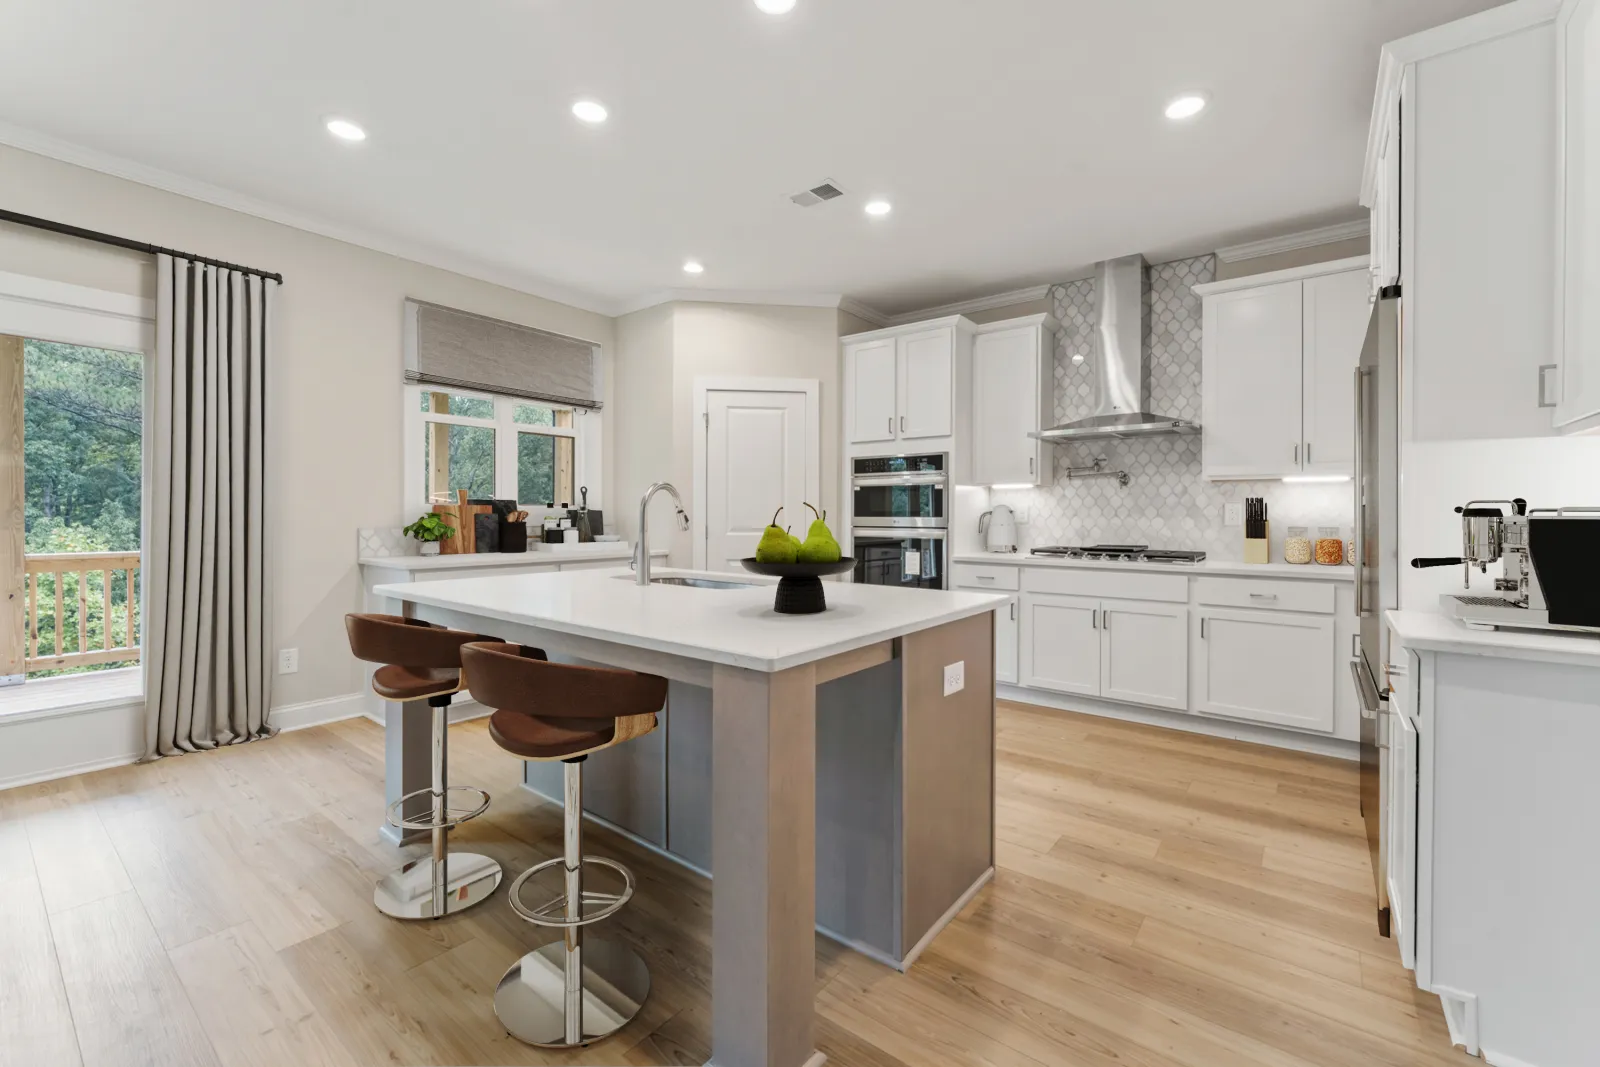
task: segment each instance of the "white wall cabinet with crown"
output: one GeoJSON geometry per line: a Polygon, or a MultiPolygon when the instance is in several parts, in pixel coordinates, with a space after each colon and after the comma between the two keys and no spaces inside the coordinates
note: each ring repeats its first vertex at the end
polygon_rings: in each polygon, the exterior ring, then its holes
{"type": "Polygon", "coordinates": [[[905,441],[906,448],[886,451],[953,451],[953,439],[964,436],[965,404],[957,404],[958,384],[970,381],[975,324],[959,315],[842,337],[846,444],[880,446],[905,441]]]}
{"type": "Polygon", "coordinates": [[[1053,318],[1041,314],[979,326],[974,341],[970,396],[973,428],[971,480],[976,485],[1041,485],[1050,479],[1051,446],[1031,435],[1048,426],[1053,414],[1054,388],[1054,350],[1057,325],[1053,318]]]}
{"type": "Polygon", "coordinates": [[[1370,317],[1370,280],[1368,259],[1356,258],[1194,286],[1203,300],[1202,391],[1203,474],[1214,480],[1353,474],[1353,379],[1370,317]]]}
{"type": "Polygon", "coordinates": [[[1401,286],[1405,401],[1401,429],[1406,440],[1435,441],[1550,436],[1565,417],[1579,422],[1583,408],[1600,413],[1600,391],[1583,384],[1584,319],[1594,315],[1567,301],[1577,333],[1568,337],[1563,354],[1556,293],[1595,290],[1581,281],[1588,234],[1600,231],[1582,219],[1582,189],[1589,181],[1581,146],[1584,119],[1567,123],[1567,167],[1559,166],[1558,98],[1581,111],[1596,75],[1582,59],[1594,21],[1594,0],[1515,0],[1385,45],[1381,52],[1360,201],[1372,213],[1372,282],[1401,286]],[[1558,183],[1563,172],[1575,195],[1566,202],[1577,213],[1563,221],[1558,212],[1558,183]],[[1566,21],[1566,76],[1559,79],[1558,12],[1572,16],[1566,21]],[[1564,258],[1558,240],[1563,232],[1573,238],[1564,258]]]}
{"type": "Polygon", "coordinates": [[[1600,291],[1600,0],[1566,0],[1557,18],[1557,73],[1558,158],[1556,218],[1557,272],[1556,356],[1559,392],[1553,423],[1565,434],[1600,429],[1600,302],[1593,297],[1600,291]]]}

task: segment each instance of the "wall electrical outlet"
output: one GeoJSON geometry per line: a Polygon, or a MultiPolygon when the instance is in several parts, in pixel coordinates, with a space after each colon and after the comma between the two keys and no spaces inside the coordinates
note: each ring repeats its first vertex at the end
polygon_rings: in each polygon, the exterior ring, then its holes
{"type": "Polygon", "coordinates": [[[960,661],[944,666],[943,695],[947,697],[964,689],[964,661],[960,661]]]}
{"type": "Polygon", "coordinates": [[[1242,502],[1226,502],[1224,508],[1224,527],[1239,527],[1243,525],[1244,519],[1244,506],[1242,502]]]}
{"type": "Polygon", "coordinates": [[[279,651],[277,673],[281,675],[296,673],[298,669],[298,648],[286,648],[279,651]]]}

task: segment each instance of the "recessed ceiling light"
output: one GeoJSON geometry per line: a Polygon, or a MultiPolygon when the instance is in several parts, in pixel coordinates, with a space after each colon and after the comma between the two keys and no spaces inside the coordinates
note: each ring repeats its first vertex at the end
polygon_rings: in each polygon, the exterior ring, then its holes
{"type": "Polygon", "coordinates": [[[342,118],[334,117],[326,120],[325,126],[329,133],[342,140],[353,142],[359,142],[366,139],[367,134],[358,124],[342,118]]]}
{"type": "Polygon", "coordinates": [[[796,0],[755,0],[756,6],[762,11],[768,14],[777,15],[788,13],[795,5],[796,0]]]}
{"type": "Polygon", "coordinates": [[[590,100],[580,100],[572,105],[572,114],[580,120],[591,125],[597,125],[605,122],[609,116],[606,108],[598,102],[590,100]]]}
{"type": "Polygon", "coordinates": [[[687,273],[697,275],[703,273],[705,269],[703,265],[699,262],[694,260],[688,260],[683,265],[683,271],[687,273]]]}
{"type": "Polygon", "coordinates": [[[1175,120],[1183,120],[1193,117],[1201,112],[1207,105],[1207,99],[1203,94],[1195,93],[1181,95],[1173,100],[1165,107],[1165,114],[1168,119],[1175,120]]]}
{"type": "Polygon", "coordinates": [[[864,206],[864,210],[868,215],[875,216],[883,216],[889,214],[892,209],[892,205],[888,202],[884,200],[874,200],[869,202],[864,206]]]}

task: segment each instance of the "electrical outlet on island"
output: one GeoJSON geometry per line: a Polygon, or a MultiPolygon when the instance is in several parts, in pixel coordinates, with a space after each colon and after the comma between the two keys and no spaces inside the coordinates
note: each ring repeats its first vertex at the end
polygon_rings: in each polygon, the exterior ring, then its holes
{"type": "Polygon", "coordinates": [[[298,669],[298,648],[293,648],[280,649],[278,656],[278,668],[277,673],[281,675],[296,673],[298,669]]]}
{"type": "Polygon", "coordinates": [[[958,661],[944,667],[943,695],[947,697],[964,689],[964,661],[958,661]]]}

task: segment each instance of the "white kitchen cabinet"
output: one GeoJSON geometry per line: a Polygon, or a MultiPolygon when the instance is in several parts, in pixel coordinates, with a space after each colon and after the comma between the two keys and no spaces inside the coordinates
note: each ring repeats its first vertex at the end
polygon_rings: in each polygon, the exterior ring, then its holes
{"type": "Polygon", "coordinates": [[[1204,300],[1202,393],[1203,471],[1210,478],[1271,477],[1298,470],[1301,429],[1302,292],[1299,280],[1229,291],[1204,300]]]}
{"type": "Polygon", "coordinates": [[[1143,704],[1183,709],[1187,701],[1187,653],[1185,642],[1187,607],[1181,604],[1100,599],[1047,593],[1025,593],[1022,597],[1022,685],[1143,704]]]}
{"type": "Polygon", "coordinates": [[[995,674],[997,681],[1015,685],[1019,680],[1019,649],[1020,609],[1017,597],[1013,596],[1004,610],[995,612],[996,626],[995,674]]]}
{"type": "Polygon", "coordinates": [[[1021,671],[1023,685],[1060,692],[1094,696],[1100,696],[1102,663],[1099,623],[1100,600],[1055,594],[1024,594],[1021,601],[1023,609],[1021,671]]]}
{"type": "Polygon", "coordinates": [[[953,415],[954,331],[946,326],[897,338],[900,407],[897,428],[899,439],[948,437],[952,432],[953,415]]]}
{"type": "Polygon", "coordinates": [[[848,336],[842,340],[848,443],[852,445],[897,441],[952,441],[960,435],[955,385],[960,378],[964,390],[969,373],[974,324],[960,316],[848,336]]]}
{"type": "Polygon", "coordinates": [[[1101,696],[1110,699],[1185,710],[1188,702],[1187,605],[1107,600],[1101,602],[1100,626],[1101,630],[1101,696]]]}
{"type": "Polygon", "coordinates": [[[1558,195],[1556,204],[1558,264],[1556,350],[1559,378],[1559,395],[1553,423],[1567,433],[1600,427],[1600,302],[1593,297],[1600,291],[1600,0],[1565,0],[1557,19],[1558,119],[1558,195]]]}
{"type": "Polygon", "coordinates": [[[1031,436],[1047,425],[1053,404],[1054,320],[1042,315],[982,326],[974,339],[971,393],[973,428],[972,482],[981,485],[1038,485],[1045,479],[1047,456],[1045,443],[1031,436]]]}
{"type": "Polygon", "coordinates": [[[1334,726],[1334,672],[1337,636],[1333,617],[1276,612],[1200,607],[1195,611],[1192,626],[1193,684],[1191,706],[1197,713],[1331,733],[1334,726]]]}
{"type": "Polygon", "coordinates": [[[1202,394],[1203,474],[1210,479],[1274,478],[1306,474],[1351,474],[1353,463],[1353,377],[1370,318],[1370,261],[1360,257],[1194,287],[1204,300],[1202,394]]]}
{"type": "MultiPolygon", "coordinates": [[[[1384,836],[1390,908],[1391,934],[1397,945],[1403,966],[1413,970],[1416,966],[1418,781],[1420,744],[1411,676],[1400,677],[1390,673],[1391,692],[1386,723],[1388,733],[1387,746],[1379,755],[1388,761],[1385,785],[1389,793],[1384,809],[1388,822],[1384,836]]],[[[1415,657],[1399,650],[1414,663],[1415,657]]]]}
{"type": "Polygon", "coordinates": [[[1309,279],[1302,283],[1303,352],[1302,359],[1302,407],[1304,448],[1301,458],[1301,472],[1314,475],[1352,475],[1354,458],[1354,377],[1370,320],[1370,273],[1353,269],[1309,279]]]}
{"type": "Polygon", "coordinates": [[[1389,43],[1382,51],[1360,202],[1377,212],[1398,191],[1397,234],[1374,235],[1398,243],[1404,385],[1403,440],[1443,441],[1552,435],[1555,382],[1546,367],[1557,362],[1558,232],[1581,233],[1581,221],[1560,221],[1557,207],[1558,167],[1556,0],[1529,0],[1505,5],[1389,43]]]}
{"type": "Polygon", "coordinates": [[[894,337],[845,346],[845,378],[851,398],[850,440],[855,444],[895,440],[898,414],[897,399],[898,380],[896,343],[894,337]]]}

